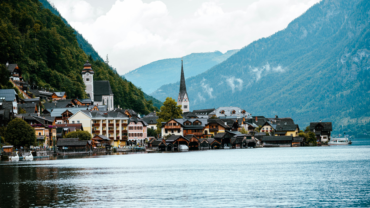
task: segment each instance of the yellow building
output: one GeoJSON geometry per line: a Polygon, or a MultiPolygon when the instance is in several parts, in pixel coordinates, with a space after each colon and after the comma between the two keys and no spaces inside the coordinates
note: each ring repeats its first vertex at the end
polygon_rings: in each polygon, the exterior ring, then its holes
{"type": "Polygon", "coordinates": [[[277,125],[275,131],[275,136],[290,136],[297,137],[299,133],[299,126],[296,124],[291,125],[287,125],[283,124],[284,125],[277,125]]]}

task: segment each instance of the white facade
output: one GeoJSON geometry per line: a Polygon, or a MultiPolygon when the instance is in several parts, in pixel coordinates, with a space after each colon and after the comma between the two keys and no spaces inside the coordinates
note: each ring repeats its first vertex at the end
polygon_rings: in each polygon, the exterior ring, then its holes
{"type": "Polygon", "coordinates": [[[187,94],[188,93],[186,93],[183,98],[182,100],[179,94],[177,105],[180,105],[183,113],[185,112],[189,112],[190,106],[189,100],[187,94]]]}
{"type": "Polygon", "coordinates": [[[85,92],[90,95],[91,100],[93,103],[94,99],[94,85],[93,76],[94,74],[87,72],[82,75],[82,76],[84,83],[86,87],[85,92]]]}

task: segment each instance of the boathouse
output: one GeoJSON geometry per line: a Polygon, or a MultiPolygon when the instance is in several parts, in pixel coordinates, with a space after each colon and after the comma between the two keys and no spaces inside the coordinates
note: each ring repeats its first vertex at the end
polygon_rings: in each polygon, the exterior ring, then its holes
{"type": "Polygon", "coordinates": [[[77,138],[63,138],[58,140],[57,145],[59,151],[68,152],[82,152],[91,151],[92,147],[92,141],[90,140],[80,140],[77,138]]]}
{"type": "Polygon", "coordinates": [[[265,147],[291,147],[292,145],[293,137],[291,136],[264,136],[261,141],[264,148],[265,147]]]}

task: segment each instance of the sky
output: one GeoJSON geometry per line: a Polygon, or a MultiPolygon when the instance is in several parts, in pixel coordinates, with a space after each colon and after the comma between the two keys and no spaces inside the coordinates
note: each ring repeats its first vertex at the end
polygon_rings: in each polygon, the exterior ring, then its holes
{"type": "Polygon", "coordinates": [[[224,53],[229,50],[240,49],[261,38],[269,36],[287,27],[290,22],[301,15],[320,0],[103,0],[49,0],[69,23],[74,28],[91,44],[104,60],[108,54],[110,64],[122,75],[139,67],[161,59],[182,57],[192,53],[196,53],[220,51],[224,53]]]}

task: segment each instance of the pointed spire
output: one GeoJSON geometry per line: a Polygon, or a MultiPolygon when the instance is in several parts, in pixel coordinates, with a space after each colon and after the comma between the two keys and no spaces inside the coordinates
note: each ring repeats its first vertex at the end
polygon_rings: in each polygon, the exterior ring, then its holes
{"type": "Polygon", "coordinates": [[[186,90],[186,86],[184,73],[183,64],[183,60],[181,60],[181,72],[180,87],[180,94],[181,100],[185,94],[187,94],[186,90]]]}

